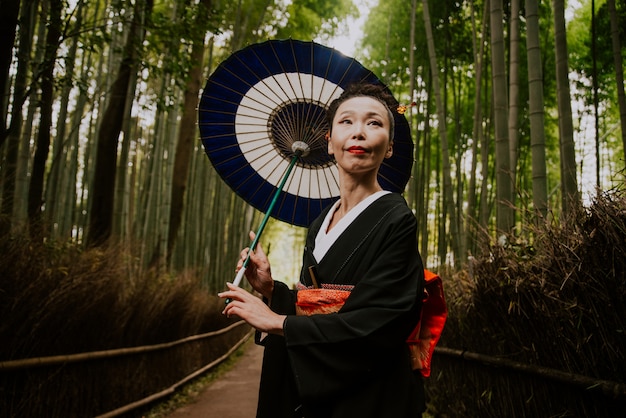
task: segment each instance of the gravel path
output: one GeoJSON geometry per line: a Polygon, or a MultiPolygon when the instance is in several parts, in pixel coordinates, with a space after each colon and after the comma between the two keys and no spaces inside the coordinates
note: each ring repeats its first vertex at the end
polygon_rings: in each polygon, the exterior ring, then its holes
{"type": "Polygon", "coordinates": [[[245,351],[234,367],[206,388],[193,402],[174,411],[168,418],[255,418],[257,403],[263,348],[250,341],[245,344],[245,351]]]}

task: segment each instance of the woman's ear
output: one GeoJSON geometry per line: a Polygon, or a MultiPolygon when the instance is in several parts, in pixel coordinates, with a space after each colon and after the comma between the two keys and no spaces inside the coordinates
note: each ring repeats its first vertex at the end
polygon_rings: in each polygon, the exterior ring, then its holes
{"type": "Polygon", "coordinates": [[[390,158],[393,154],[393,141],[390,141],[387,152],[386,151],[385,157],[386,159],[390,158]]]}
{"type": "Polygon", "coordinates": [[[329,155],[333,155],[334,153],[332,149],[331,138],[331,134],[330,130],[325,134],[325,138],[327,142],[327,150],[329,155]]]}

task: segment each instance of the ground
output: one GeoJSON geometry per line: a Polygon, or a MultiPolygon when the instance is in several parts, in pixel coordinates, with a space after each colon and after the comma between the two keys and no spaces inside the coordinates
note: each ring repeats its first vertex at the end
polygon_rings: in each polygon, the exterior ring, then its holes
{"type": "Polygon", "coordinates": [[[258,397],[258,392],[263,348],[253,343],[245,343],[245,352],[233,367],[221,377],[208,386],[198,397],[188,404],[176,410],[167,417],[169,418],[205,418],[211,416],[223,418],[250,418],[255,416],[258,397]]]}

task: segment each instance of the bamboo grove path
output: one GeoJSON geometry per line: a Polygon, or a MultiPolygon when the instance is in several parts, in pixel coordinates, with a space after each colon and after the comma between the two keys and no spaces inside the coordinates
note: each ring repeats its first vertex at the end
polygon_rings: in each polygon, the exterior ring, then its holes
{"type": "Polygon", "coordinates": [[[245,352],[233,367],[222,376],[204,389],[193,401],[170,414],[167,418],[253,418],[256,414],[263,348],[249,341],[245,345],[245,352]]]}

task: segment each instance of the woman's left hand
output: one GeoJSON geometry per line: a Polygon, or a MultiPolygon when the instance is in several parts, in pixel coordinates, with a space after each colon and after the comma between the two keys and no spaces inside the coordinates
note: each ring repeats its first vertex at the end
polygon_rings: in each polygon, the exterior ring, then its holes
{"type": "Polygon", "coordinates": [[[235,315],[241,318],[257,330],[279,335],[283,335],[283,324],[286,318],[286,315],[280,315],[272,311],[260,298],[233,284],[227,283],[229,290],[217,294],[221,298],[229,299],[230,301],[226,306],[222,313],[228,317],[235,315]]]}

